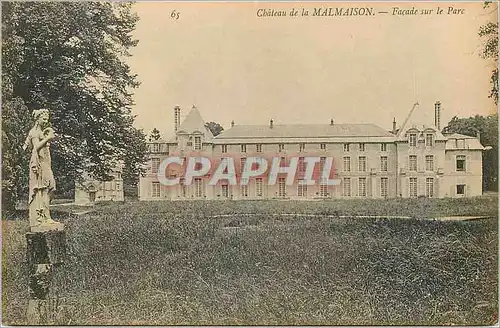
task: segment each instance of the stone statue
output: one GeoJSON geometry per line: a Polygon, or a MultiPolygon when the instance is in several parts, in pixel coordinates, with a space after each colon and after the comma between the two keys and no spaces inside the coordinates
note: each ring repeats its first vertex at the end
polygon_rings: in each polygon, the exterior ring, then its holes
{"type": "Polygon", "coordinates": [[[31,149],[31,156],[29,164],[29,220],[31,231],[58,229],[62,224],[52,220],[49,209],[50,199],[50,195],[55,189],[55,182],[51,166],[51,159],[49,147],[51,142],[55,137],[55,131],[50,127],[49,116],[49,111],[46,109],[33,110],[33,116],[35,123],[28,135],[24,144],[24,149],[31,149]]]}

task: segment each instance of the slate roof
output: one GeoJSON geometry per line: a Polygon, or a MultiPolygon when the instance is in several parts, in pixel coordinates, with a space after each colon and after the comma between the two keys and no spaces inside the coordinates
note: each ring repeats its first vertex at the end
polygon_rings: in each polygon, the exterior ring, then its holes
{"type": "Polygon", "coordinates": [[[205,127],[205,123],[198,109],[193,106],[193,107],[179,127],[177,132],[185,132],[189,134],[197,131],[205,134],[206,138],[209,139],[213,138],[211,131],[205,127]]]}
{"type": "Polygon", "coordinates": [[[358,137],[362,138],[377,137],[395,137],[391,133],[373,124],[336,124],[332,125],[326,124],[312,124],[306,125],[302,124],[284,125],[275,124],[271,129],[269,125],[236,125],[216,136],[214,140],[237,139],[275,139],[302,138],[331,138],[358,137]]]}
{"type": "MultiPolygon", "coordinates": [[[[210,130],[205,127],[205,122],[202,117],[199,110],[194,106],[193,107],[185,118],[180,125],[177,131],[177,134],[181,133],[192,134],[195,132],[202,132],[205,136],[204,142],[211,142],[214,137],[210,130]]],[[[176,144],[177,142],[175,134],[165,143],[172,144],[176,144]]]]}
{"type": "Polygon", "coordinates": [[[447,139],[446,146],[446,150],[483,150],[486,148],[481,145],[479,140],[475,137],[456,133],[452,133],[454,134],[444,135],[447,139]],[[463,142],[458,140],[464,140],[463,142]]]}

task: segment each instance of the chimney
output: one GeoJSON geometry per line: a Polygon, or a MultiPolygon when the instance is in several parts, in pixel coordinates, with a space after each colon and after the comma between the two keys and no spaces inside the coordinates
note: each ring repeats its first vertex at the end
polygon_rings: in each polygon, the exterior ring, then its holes
{"type": "Polygon", "coordinates": [[[396,131],[396,120],[394,116],[392,124],[392,131],[395,135],[396,131]]]}
{"type": "Polygon", "coordinates": [[[332,127],[334,125],[334,121],[335,120],[331,119],[330,124],[332,127]]]}
{"type": "Polygon", "coordinates": [[[271,119],[270,122],[270,127],[272,130],[273,126],[273,119],[271,119]]]}
{"type": "Polygon", "coordinates": [[[235,127],[234,126],[235,123],[233,119],[231,122],[231,127],[235,127]]]}
{"type": "Polygon", "coordinates": [[[440,119],[441,105],[440,101],[437,101],[435,104],[435,125],[439,131],[441,131],[440,124],[440,119]]]}
{"type": "Polygon", "coordinates": [[[180,116],[181,108],[179,106],[175,106],[174,109],[174,129],[176,133],[180,125],[180,116]]]}

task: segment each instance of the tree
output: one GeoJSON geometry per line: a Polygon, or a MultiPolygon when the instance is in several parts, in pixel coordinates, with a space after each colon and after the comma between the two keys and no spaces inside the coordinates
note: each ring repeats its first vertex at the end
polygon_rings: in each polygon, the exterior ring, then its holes
{"type": "Polygon", "coordinates": [[[453,117],[446,127],[443,130],[444,133],[458,133],[471,136],[476,136],[479,131],[480,136],[480,141],[483,146],[491,146],[493,149],[483,152],[483,190],[488,190],[497,191],[498,189],[498,135],[498,113],[484,117],[484,116],[477,115],[473,117],[463,118],[453,117]]]}
{"type": "Polygon", "coordinates": [[[214,135],[212,136],[216,136],[218,135],[224,130],[222,126],[218,123],[214,122],[207,122],[205,125],[211,132],[214,135]]]}
{"type": "Polygon", "coordinates": [[[24,185],[27,178],[27,162],[21,149],[22,142],[32,125],[31,116],[32,109],[47,108],[51,111],[51,121],[58,137],[52,144],[52,161],[58,189],[72,188],[76,179],[80,179],[84,170],[100,180],[110,180],[108,173],[121,162],[127,163],[124,174],[140,172],[145,155],[145,135],[133,127],[131,108],[133,104],[131,91],[139,85],[136,75],[132,74],[124,59],[138,42],[130,36],[139,18],[131,12],[131,3],[89,2],[2,2],[2,98],[4,107],[2,111],[3,151],[2,204],[10,206],[19,194],[19,187],[13,188],[8,186],[24,185]]]}
{"type": "MultiPolygon", "coordinates": [[[[489,22],[479,28],[479,36],[484,39],[485,39],[483,48],[481,52],[481,56],[485,59],[492,59],[494,62],[494,68],[491,75],[490,80],[491,88],[489,97],[494,99],[495,104],[498,104],[498,22],[489,22]]],[[[486,8],[489,6],[490,2],[486,1],[484,7],[486,8]]]]}
{"type": "Polygon", "coordinates": [[[161,138],[160,131],[158,129],[154,128],[153,129],[150,134],[149,139],[150,142],[153,141],[159,140],[161,138]]]}

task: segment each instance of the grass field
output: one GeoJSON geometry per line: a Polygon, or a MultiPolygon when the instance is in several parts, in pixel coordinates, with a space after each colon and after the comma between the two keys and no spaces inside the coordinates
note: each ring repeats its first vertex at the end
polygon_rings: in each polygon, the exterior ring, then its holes
{"type": "MultiPolygon", "coordinates": [[[[56,207],[53,212],[67,226],[68,262],[57,269],[54,279],[53,296],[59,303],[47,324],[78,325],[138,324],[143,325],[217,324],[222,325],[318,325],[389,325],[493,324],[497,319],[497,277],[498,217],[496,196],[459,200],[363,200],[308,202],[248,201],[134,202],[96,205],[91,213],[78,216],[70,214],[83,209],[70,206],[56,207]],[[493,218],[469,221],[446,222],[421,219],[448,215],[488,215],[493,218]],[[355,219],[339,215],[411,216],[410,219],[355,219]],[[268,215],[272,213],[296,213],[300,215],[283,217],[268,215]]],[[[3,220],[2,281],[3,324],[24,324],[28,298],[25,253],[26,220],[3,220]]]]}

